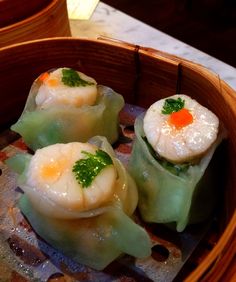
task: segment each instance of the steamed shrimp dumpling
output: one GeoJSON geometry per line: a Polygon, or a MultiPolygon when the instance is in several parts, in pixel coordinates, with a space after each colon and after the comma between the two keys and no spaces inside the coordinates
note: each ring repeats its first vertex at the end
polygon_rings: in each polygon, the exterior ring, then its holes
{"type": "Polygon", "coordinates": [[[97,89],[97,85],[96,81],[92,78],[80,72],[71,69],[65,68],[59,68],[52,72],[47,72],[42,74],[39,78],[42,83],[35,98],[35,101],[38,108],[45,109],[51,106],[67,105],[71,105],[77,107],[85,105],[93,105],[96,101],[98,92],[97,89]]]}
{"type": "Polygon", "coordinates": [[[24,192],[19,199],[18,206],[38,236],[55,249],[76,262],[101,271],[114,260],[124,254],[139,258],[150,257],[152,244],[149,236],[145,229],[138,225],[132,218],[138,203],[138,194],[136,184],[130,176],[121,162],[117,159],[113,149],[105,137],[95,136],[86,143],[75,142],[64,144],[60,143],[37,150],[34,155],[28,154],[18,154],[13,156],[6,161],[7,165],[18,174],[17,182],[24,192]]]}
{"type": "Polygon", "coordinates": [[[201,105],[196,101],[185,95],[175,95],[156,102],[144,113],[137,117],[134,128],[136,137],[133,144],[132,151],[128,166],[129,171],[135,180],[139,190],[139,207],[140,213],[144,221],[149,222],[175,224],[177,232],[182,232],[188,224],[201,222],[209,218],[212,214],[216,205],[217,198],[218,182],[217,176],[214,171],[219,165],[217,161],[211,161],[214,153],[221,142],[226,136],[223,124],[219,122],[218,117],[208,109],[201,105]]]}
{"type": "Polygon", "coordinates": [[[144,118],[144,131],[148,141],[159,156],[173,163],[181,163],[191,161],[202,156],[211,146],[216,140],[218,132],[219,121],[216,115],[196,101],[185,95],[175,95],[166,99],[162,99],[156,102],[148,109],[144,118]],[[171,103],[178,107],[171,113],[171,103]]]}
{"type": "Polygon", "coordinates": [[[38,203],[38,209],[45,213],[45,206],[39,201],[35,200],[35,195],[31,194],[34,191],[45,199],[49,199],[57,206],[74,211],[85,211],[97,208],[109,200],[113,193],[114,185],[116,178],[116,172],[113,164],[110,164],[103,168],[93,180],[90,184],[85,187],[77,179],[73,168],[74,168],[77,161],[86,159],[88,154],[94,155],[95,156],[98,149],[96,146],[86,143],[73,142],[68,144],[56,144],[37,150],[35,154],[30,161],[26,177],[27,180],[23,188],[29,192],[31,190],[29,194],[37,206],[38,203]]]}
{"type": "Polygon", "coordinates": [[[109,87],[103,85],[97,84],[96,80],[74,69],[62,67],[52,71],[50,70],[45,72],[35,79],[32,85],[23,111],[17,122],[11,126],[11,129],[21,135],[25,143],[31,150],[35,151],[46,146],[59,143],[82,142],[86,142],[94,136],[104,136],[112,144],[118,139],[119,133],[119,113],[124,105],[124,98],[109,87]]]}

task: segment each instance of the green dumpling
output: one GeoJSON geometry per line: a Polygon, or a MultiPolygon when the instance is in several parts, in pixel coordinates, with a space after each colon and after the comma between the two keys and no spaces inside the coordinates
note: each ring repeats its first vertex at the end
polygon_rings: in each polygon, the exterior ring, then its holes
{"type": "Polygon", "coordinates": [[[20,199],[19,206],[22,212],[29,221],[35,231],[39,235],[52,246],[75,261],[98,270],[104,269],[110,263],[121,255],[125,253],[138,258],[143,258],[151,255],[151,241],[146,231],[133,220],[133,216],[138,200],[137,187],[122,164],[115,156],[112,148],[104,137],[95,137],[88,143],[73,142],[66,144],[55,144],[36,151],[35,155],[25,154],[17,155],[6,161],[8,165],[19,174],[18,184],[25,193],[20,199]]]}
{"type": "Polygon", "coordinates": [[[177,231],[183,231],[188,224],[202,221],[208,218],[214,209],[217,198],[214,172],[211,167],[210,162],[217,147],[225,136],[223,131],[215,134],[218,124],[213,124],[214,135],[209,134],[210,122],[217,120],[213,113],[210,121],[210,117],[208,123],[204,120],[203,137],[200,138],[200,126],[194,128],[198,115],[201,119],[206,119],[206,108],[202,114],[202,110],[195,101],[191,100],[189,104],[194,105],[192,109],[189,105],[189,115],[193,115],[192,121],[183,129],[171,124],[170,118],[171,112],[175,105],[174,113],[179,112],[184,105],[184,101],[188,107],[188,98],[190,100],[186,95],[176,95],[170,98],[161,100],[157,102],[150,107],[148,113],[140,115],[135,122],[135,139],[128,167],[129,172],[136,182],[139,193],[139,201],[138,206],[142,217],[144,221],[149,222],[171,224],[176,224],[177,231]],[[197,142],[201,142],[209,136],[217,138],[209,146],[204,153],[194,152],[195,148],[199,149],[197,142]],[[189,139],[181,136],[188,130],[193,132],[189,139]],[[193,148],[189,149],[187,146],[188,139],[195,144],[190,144],[193,148]],[[199,158],[193,161],[192,157],[193,154],[199,158]],[[144,125],[145,119],[151,122],[144,125]],[[172,159],[184,162],[174,162],[172,159]],[[144,130],[147,129],[148,136],[144,130]],[[198,112],[195,115],[194,110],[198,112]]]}
{"type": "Polygon", "coordinates": [[[97,84],[95,80],[79,72],[66,68],[60,68],[54,71],[45,73],[35,80],[31,88],[23,113],[19,119],[10,129],[20,134],[27,145],[33,150],[57,143],[65,143],[77,141],[81,142],[85,142],[93,136],[98,135],[105,136],[110,143],[114,143],[118,137],[118,115],[124,104],[123,97],[108,87],[97,84]]]}

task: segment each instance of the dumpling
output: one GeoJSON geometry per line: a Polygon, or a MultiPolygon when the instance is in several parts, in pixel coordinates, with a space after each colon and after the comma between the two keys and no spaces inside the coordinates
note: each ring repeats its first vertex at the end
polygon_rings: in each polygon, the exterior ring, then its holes
{"type": "Polygon", "coordinates": [[[156,102],[143,114],[136,119],[135,126],[135,132],[136,136],[129,164],[129,170],[131,174],[136,181],[139,191],[139,208],[143,219],[148,222],[165,223],[175,223],[177,231],[183,231],[188,224],[204,220],[209,217],[215,205],[216,197],[214,190],[214,178],[211,174],[211,169],[207,169],[214,152],[219,144],[225,136],[225,131],[220,128],[220,124],[217,116],[206,108],[202,106],[196,101],[185,95],[175,95],[156,102]]]}
{"type": "Polygon", "coordinates": [[[106,86],[98,85],[94,79],[78,71],[68,68],[60,68],[55,70],[43,73],[35,80],[31,88],[23,113],[19,119],[10,129],[20,134],[27,145],[33,150],[57,143],[80,142],[87,142],[90,137],[97,135],[105,136],[110,143],[114,143],[118,137],[118,115],[124,104],[124,98],[106,86]]]}
{"type": "Polygon", "coordinates": [[[33,156],[26,154],[17,155],[6,161],[8,165],[19,174],[18,183],[25,193],[21,198],[19,205],[21,210],[37,233],[46,241],[64,254],[78,262],[99,270],[104,268],[117,257],[124,253],[141,258],[149,256],[151,252],[151,241],[146,231],[132,220],[132,216],[136,208],[138,199],[137,190],[135,183],[126,171],[120,161],[116,159],[112,148],[104,137],[95,137],[88,143],[74,142],[66,144],[56,144],[37,150],[33,156]]]}

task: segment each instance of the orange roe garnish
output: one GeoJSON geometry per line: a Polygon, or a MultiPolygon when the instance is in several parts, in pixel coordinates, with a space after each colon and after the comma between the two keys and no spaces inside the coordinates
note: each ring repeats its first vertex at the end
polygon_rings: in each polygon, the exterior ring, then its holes
{"type": "Polygon", "coordinates": [[[189,110],[185,108],[182,108],[182,109],[176,112],[171,113],[169,119],[170,124],[174,125],[177,128],[181,128],[186,126],[192,123],[193,121],[193,117],[189,110]]]}
{"type": "Polygon", "coordinates": [[[47,72],[42,73],[39,77],[39,80],[43,82],[43,81],[49,77],[49,73],[47,72]]]}

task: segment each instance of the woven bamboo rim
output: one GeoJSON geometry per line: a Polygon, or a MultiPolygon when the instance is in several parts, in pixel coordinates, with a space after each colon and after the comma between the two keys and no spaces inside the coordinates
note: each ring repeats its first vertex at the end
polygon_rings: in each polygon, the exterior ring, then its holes
{"type": "MultiPolygon", "coordinates": [[[[93,40],[70,38],[61,38],[56,38],[31,41],[6,47],[0,49],[0,60],[8,61],[12,60],[13,50],[15,54],[13,58],[17,60],[18,53],[30,52],[34,55],[35,50],[40,50],[41,47],[48,48],[53,52],[56,45],[61,47],[56,51],[61,54],[61,48],[71,49],[70,55],[66,52],[63,53],[64,58],[74,62],[75,58],[73,54],[77,52],[80,45],[82,46],[91,47],[91,50],[103,50],[103,54],[104,58],[97,58],[102,54],[94,55],[95,59],[101,60],[105,58],[104,66],[109,67],[109,63],[106,56],[112,59],[112,50],[120,53],[125,52],[133,54],[134,62],[134,70],[142,68],[144,69],[147,65],[151,68],[157,66],[158,61],[159,67],[165,69],[166,73],[171,72],[172,68],[178,71],[173,77],[178,81],[173,83],[176,87],[176,91],[180,90],[185,93],[192,89],[198,88],[201,89],[202,83],[206,83],[205,87],[219,94],[216,98],[212,97],[212,102],[217,104],[219,113],[221,117],[230,123],[225,125],[229,130],[229,144],[232,150],[231,155],[236,155],[236,144],[233,143],[236,138],[236,131],[234,126],[236,115],[236,109],[234,105],[236,102],[236,92],[215,74],[202,66],[184,59],[162,52],[150,48],[146,48],[122,42],[110,40],[93,40]],[[214,101],[217,97],[221,97],[222,101],[214,101]]],[[[226,198],[227,202],[224,208],[224,226],[222,234],[220,238],[214,247],[198,266],[186,279],[187,282],[194,281],[219,281],[224,278],[230,280],[235,278],[235,271],[236,265],[235,261],[236,245],[236,212],[235,208],[236,190],[236,177],[235,173],[236,164],[232,157],[230,160],[231,181],[233,185],[230,192],[226,198]]],[[[138,96],[135,101],[140,105],[147,106],[151,101],[144,96],[138,96]]],[[[133,86],[136,92],[143,87],[142,82],[140,76],[133,86]]],[[[132,102],[133,98],[132,94],[127,94],[128,102],[132,102]]],[[[119,71],[123,70],[119,64],[115,68],[119,71]]],[[[137,72],[144,76],[145,72],[137,72]]],[[[54,56],[52,63],[56,61],[54,56]]],[[[116,87],[119,87],[119,83],[117,83],[116,87]]],[[[153,89],[149,89],[151,94],[153,89]]],[[[128,61],[126,57],[124,61],[128,61]]]]}
{"type": "Polygon", "coordinates": [[[51,0],[49,4],[34,14],[22,20],[4,27],[0,28],[0,47],[6,46],[20,42],[37,39],[50,37],[65,36],[69,36],[71,35],[68,16],[66,0],[51,0]]]}

